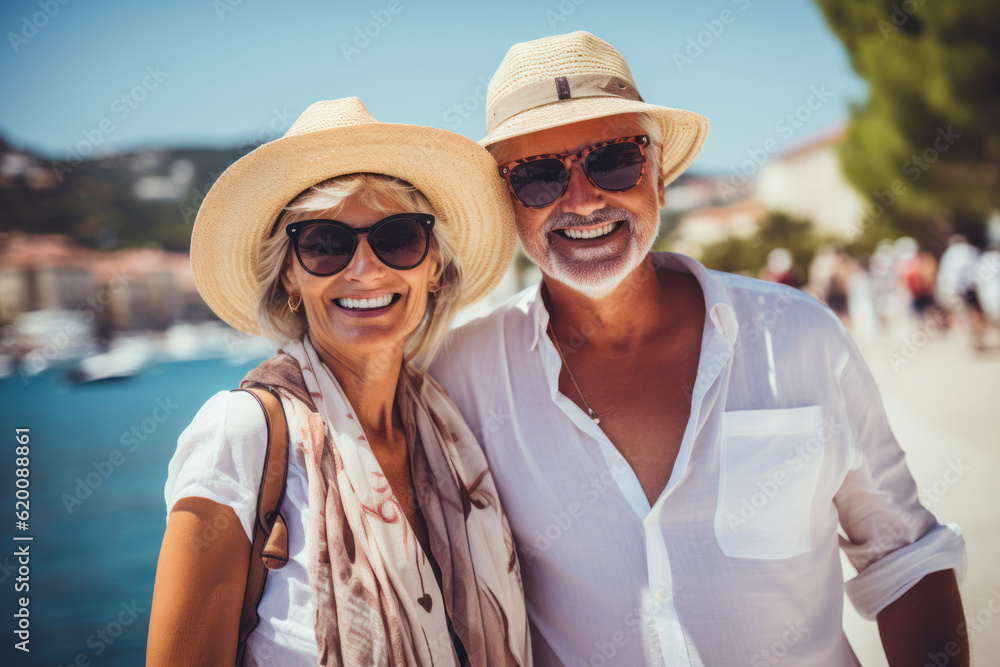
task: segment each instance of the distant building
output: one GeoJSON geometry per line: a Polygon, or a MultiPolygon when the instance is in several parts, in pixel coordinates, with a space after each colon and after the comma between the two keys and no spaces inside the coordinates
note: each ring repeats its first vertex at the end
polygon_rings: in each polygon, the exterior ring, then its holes
{"type": "Polygon", "coordinates": [[[727,205],[700,208],[684,215],[671,236],[670,250],[684,254],[698,256],[704,247],[720,242],[732,237],[741,238],[752,238],[759,230],[761,221],[766,217],[767,211],[763,204],[754,198],[750,197],[727,205]]]}
{"type": "Polygon", "coordinates": [[[702,248],[733,236],[749,238],[756,234],[762,221],[771,213],[781,213],[796,218],[812,221],[816,234],[849,240],[861,227],[864,202],[842,174],[836,148],[845,135],[845,128],[838,126],[804,139],[779,153],[762,165],[754,180],[734,187],[732,177],[699,177],[671,184],[666,191],[665,217],[677,216],[668,236],[670,250],[697,256],[702,248]]]}
{"type": "Polygon", "coordinates": [[[666,214],[678,213],[682,214],[710,206],[723,206],[754,195],[754,187],[752,181],[745,179],[734,185],[732,178],[726,179],[719,177],[692,174],[685,172],[665,189],[665,204],[663,210],[666,214]]]}
{"type": "Polygon", "coordinates": [[[93,291],[93,283],[88,264],[88,252],[75,246],[67,237],[60,235],[30,235],[17,232],[5,234],[0,245],[0,318],[7,324],[20,312],[39,310],[62,310],[71,309],[93,291]]]}
{"type": "Polygon", "coordinates": [[[864,210],[864,201],[847,181],[842,171],[836,147],[846,135],[844,127],[837,127],[806,139],[780,154],[762,167],[757,180],[757,198],[770,211],[784,213],[789,216],[812,221],[818,234],[849,239],[860,229],[864,210]]]}
{"type": "Polygon", "coordinates": [[[186,196],[190,189],[195,175],[195,168],[191,160],[179,159],[174,161],[170,164],[167,175],[142,175],[134,180],[132,186],[133,195],[138,199],[144,201],[179,201],[186,196]]]}
{"type": "Polygon", "coordinates": [[[0,187],[9,188],[23,187],[34,190],[46,190],[54,188],[59,184],[55,171],[47,164],[42,162],[38,157],[12,149],[0,142],[0,187]]]}
{"type": "Polygon", "coordinates": [[[103,252],[80,247],[64,235],[32,235],[15,232],[7,235],[0,244],[0,323],[9,324],[19,313],[41,310],[64,310],[90,313],[99,332],[164,329],[177,320],[198,321],[216,319],[197,293],[188,255],[149,247],[103,252]]]}

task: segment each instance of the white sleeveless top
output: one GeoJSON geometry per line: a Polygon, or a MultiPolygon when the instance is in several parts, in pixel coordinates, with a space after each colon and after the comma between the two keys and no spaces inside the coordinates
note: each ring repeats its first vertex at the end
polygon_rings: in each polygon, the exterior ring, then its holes
{"type": "MultiPolygon", "coordinates": [[[[220,391],[210,398],[179,437],[176,451],[169,464],[165,493],[168,514],[178,500],[188,497],[203,497],[230,507],[234,510],[251,542],[267,435],[264,414],[255,398],[246,392],[220,391]]],[[[313,626],[315,618],[308,576],[308,489],[300,431],[287,399],[281,397],[289,429],[289,462],[286,488],[280,511],[287,523],[289,539],[289,561],[282,569],[270,571],[258,610],[261,621],[248,640],[247,664],[315,667],[319,655],[313,626]]]]}

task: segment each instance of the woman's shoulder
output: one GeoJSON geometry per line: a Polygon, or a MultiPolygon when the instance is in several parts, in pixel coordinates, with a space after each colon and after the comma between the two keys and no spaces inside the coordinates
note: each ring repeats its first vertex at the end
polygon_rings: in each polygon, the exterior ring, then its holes
{"type": "Polygon", "coordinates": [[[165,495],[168,512],[178,500],[187,497],[202,497],[232,507],[243,523],[249,537],[256,508],[256,495],[262,472],[267,440],[267,424],[262,409],[253,396],[244,391],[219,391],[207,400],[178,438],[176,450],[169,464],[165,495]]]}
{"type": "Polygon", "coordinates": [[[246,439],[266,441],[267,424],[262,409],[256,399],[248,391],[221,390],[209,397],[196,414],[179,439],[202,443],[212,441],[223,441],[238,445],[246,439]]]}

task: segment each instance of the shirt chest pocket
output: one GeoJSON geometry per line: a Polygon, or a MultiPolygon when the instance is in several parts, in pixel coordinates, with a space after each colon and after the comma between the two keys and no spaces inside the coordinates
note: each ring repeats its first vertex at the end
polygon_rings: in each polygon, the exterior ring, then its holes
{"type": "Polygon", "coordinates": [[[720,451],[719,492],[714,524],[716,539],[725,555],[736,558],[771,559],[790,558],[807,552],[811,549],[810,517],[813,500],[823,463],[825,445],[821,406],[808,406],[798,408],[736,411],[724,413],[720,451]]]}

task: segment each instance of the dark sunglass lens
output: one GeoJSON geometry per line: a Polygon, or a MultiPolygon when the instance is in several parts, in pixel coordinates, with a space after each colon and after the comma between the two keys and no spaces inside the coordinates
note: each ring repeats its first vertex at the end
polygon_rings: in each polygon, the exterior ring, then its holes
{"type": "Polygon", "coordinates": [[[541,159],[517,165],[511,170],[510,183],[515,194],[526,206],[539,207],[550,205],[560,197],[565,188],[568,174],[562,161],[555,159],[541,159]]]}
{"type": "Polygon", "coordinates": [[[352,236],[347,230],[330,224],[320,224],[306,227],[298,237],[298,250],[302,263],[309,271],[319,274],[331,274],[341,270],[345,267],[350,258],[354,243],[352,236]]]}
{"type": "Polygon", "coordinates": [[[585,166],[588,174],[595,184],[606,190],[613,191],[620,191],[629,189],[637,184],[641,176],[644,158],[638,145],[630,142],[623,142],[609,145],[596,149],[587,155],[585,166]]]}
{"type": "Polygon", "coordinates": [[[427,249],[428,237],[421,222],[414,218],[395,218],[378,227],[368,238],[373,249],[385,263],[395,268],[402,269],[413,268],[419,264],[423,258],[427,249]]]}

